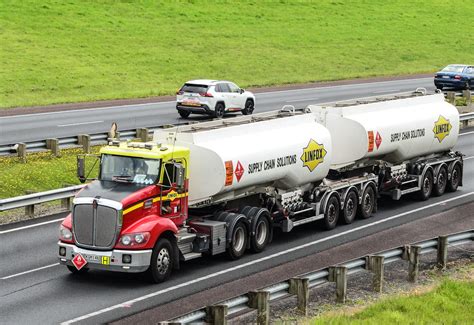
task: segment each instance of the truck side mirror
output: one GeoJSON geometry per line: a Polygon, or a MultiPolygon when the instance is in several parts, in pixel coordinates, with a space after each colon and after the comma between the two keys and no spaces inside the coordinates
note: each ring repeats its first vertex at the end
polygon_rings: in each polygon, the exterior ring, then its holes
{"type": "Polygon", "coordinates": [[[182,189],[184,188],[185,178],[185,169],[183,165],[181,164],[175,164],[176,177],[175,179],[176,185],[178,189],[182,189]]]}
{"type": "Polygon", "coordinates": [[[86,181],[85,170],[85,161],[84,157],[77,156],[77,177],[78,177],[80,182],[83,183],[86,181]]]}

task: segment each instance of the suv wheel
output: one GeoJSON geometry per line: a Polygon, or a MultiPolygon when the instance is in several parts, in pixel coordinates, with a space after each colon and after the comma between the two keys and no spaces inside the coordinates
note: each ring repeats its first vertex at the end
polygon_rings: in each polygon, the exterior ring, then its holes
{"type": "Polygon", "coordinates": [[[189,117],[190,113],[189,111],[178,110],[179,115],[183,118],[185,118],[189,117]]]}
{"type": "Polygon", "coordinates": [[[224,114],[225,108],[223,103],[217,103],[215,107],[215,109],[214,116],[219,119],[223,118],[224,114]]]}
{"type": "Polygon", "coordinates": [[[254,104],[253,100],[249,99],[248,99],[245,104],[245,106],[243,110],[242,109],[242,114],[245,115],[251,115],[253,112],[254,108],[254,104]]]}

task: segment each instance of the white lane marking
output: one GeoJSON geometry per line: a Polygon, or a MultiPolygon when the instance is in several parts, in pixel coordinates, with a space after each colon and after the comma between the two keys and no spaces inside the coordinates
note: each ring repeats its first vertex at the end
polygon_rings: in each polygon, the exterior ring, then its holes
{"type": "Polygon", "coordinates": [[[59,263],[55,263],[50,265],[45,266],[30,270],[15,274],[0,278],[2,280],[4,280],[12,278],[26,274],[41,270],[48,268],[50,268],[61,264],[59,263]]]}
{"type": "Polygon", "coordinates": [[[301,99],[293,100],[286,101],[286,103],[298,102],[307,101],[316,100],[320,98],[312,97],[314,98],[305,98],[301,99]]]}
{"type": "Polygon", "coordinates": [[[133,304],[149,298],[200,282],[224,274],[240,269],[283,255],[311,246],[323,242],[339,237],[344,236],[350,233],[395,219],[416,212],[420,211],[439,205],[466,197],[474,194],[474,192],[471,192],[452,198],[415,209],[405,212],[361,226],[336,234],[320,239],[295,247],[249,262],[211,274],[171,287],[154,292],[128,301],[106,308],[63,322],[64,325],[74,323],[80,321],[120,308],[128,308],[133,304]]]}
{"type": "Polygon", "coordinates": [[[474,134],[474,131],[469,131],[471,132],[459,133],[459,136],[467,135],[472,134],[474,134]]]}
{"type": "Polygon", "coordinates": [[[14,232],[22,230],[36,227],[52,223],[64,220],[64,218],[58,218],[60,219],[56,219],[48,221],[35,224],[21,227],[0,231],[0,235],[3,234],[14,232]]]}
{"type": "Polygon", "coordinates": [[[392,90],[387,90],[373,91],[372,93],[376,94],[379,93],[393,92],[397,91],[401,91],[401,89],[390,89],[392,90]]]}
{"type": "Polygon", "coordinates": [[[92,121],[88,122],[84,122],[76,123],[67,124],[57,125],[57,127],[61,127],[74,126],[80,125],[95,124],[102,123],[105,121],[92,121]]]}
{"type": "MultiPolygon", "coordinates": [[[[375,82],[370,82],[354,84],[345,85],[329,86],[313,87],[307,88],[295,89],[276,91],[256,93],[254,94],[258,97],[260,95],[265,95],[278,93],[295,92],[311,90],[319,90],[347,87],[349,88],[358,87],[365,85],[378,84],[382,84],[398,82],[403,81],[409,81],[418,82],[426,80],[432,80],[432,78],[420,78],[416,79],[404,79],[387,81],[375,82]]],[[[108,109],[117,108],[123,108],[135,106],[163,105],[166,104],[175,103],[175,101],[168,101],[166,102],[145,103],[139,104],[130,104],[126,105],[110,106],[98,108],[89,108],[73,110],[62,111],[42,113],[32,114],[27,114],[11,116],[0,117],[0,119],[14,118],[18,117],[31,116],[49,115],[56,114],[65,114],[71,112],[78,112],[86,110],[90,112],[92,111],[108,109]]]]}

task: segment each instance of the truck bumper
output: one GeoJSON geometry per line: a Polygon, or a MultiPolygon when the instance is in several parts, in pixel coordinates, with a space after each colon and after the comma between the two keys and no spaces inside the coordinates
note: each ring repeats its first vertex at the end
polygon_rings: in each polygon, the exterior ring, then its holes
{"type": "Polygon", "coordinates": [[[123,250],[101,251],[96,251],[80,248],[73,244],[69,244],[58,242],[59,249],[58,254],[59,262],[64,265],[74,266],[72,260],[77,254],[81,254],[87,262],[85,268],[119,272],[137,273],[146,271],[149,267],[152,253],[152,250],[123,250]],[[130,258],[130,263],[124,263],[124,255],[126,260],[130,258]]]}

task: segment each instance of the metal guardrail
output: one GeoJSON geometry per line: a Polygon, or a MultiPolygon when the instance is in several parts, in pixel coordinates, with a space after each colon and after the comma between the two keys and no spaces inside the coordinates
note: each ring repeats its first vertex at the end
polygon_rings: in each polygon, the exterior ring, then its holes
{"type": "MultiPolygon", "coordinates": [[[[80,135],[76,136],[54,138],[58,140],[58,149],[62,149],[82,146],[84,144],[81,144],[80,135]]],[[[28,142],[24,142],[25,146],[29,152],[34,152],[50,150],[52,149],[48,146],[48,139],[39,140],[28,142]]],[[[109,136],[107,132],[90,134],[90,145],[96,145],[105,144],[109,136]]],[[[0,156],[10,155],[18,153],[18,143],[13,144],[0,145],[0,156]]],[[[139,137],[139,129],[129,129],[120,131],[120,140],[128,140],[139,137]]],[[[465,114],[460,114],[460,121],[463,122],[474,119],[474,113],[469,113],[465,114]]],[[[446,92],[447,100],[453,100],[457,96],[463,96],[463,93],[446,92]]],[[[148,134],[152,135],[154,131],[165,127],[167,125],[160,125],[147,128],[148,134]]],[[[185,125],[197,122],[185,122],[174,124],[175,125],[185,125]]],[[[471,96],[474,95],[474,92],[471,92],[471,96]]]]}
{"type": "Polygon", "coordinates": [[[83,184],[79,185],[57,189],[43,192],[36,193],[5,199],[0,200],[0,212],[13,209],[25,207],[31,207],[35,205],[51,201],[69,199],[74,196],[81,189],[86,185],[83,184]]]}
{"type": "Polygon", "coordinates": [[[414,283],[417,279],[420,255],[426,254],[434,251],[438,251],[437,260],[439,267],[446,267],[448,247],[462,245],[474,241],[474,229],[464,232],[436,238],[384,251],[371,255],[359,258],[331,267],[300,275],[294,278],[236,297],[232,298],[161,323],[186,324],[202,324],[206,323],[223,324],[225,320],[257,308],[257,324],[264,324],[269,322],[269,303],[293,295],[297,296],[298,308],[303,314],[307,314],[309,294],[309,289],[332,282],[336,282],[336,297],[339,303],[345,301],[347,281],[347,276],[366,270],[374,272],[374,290],[381,292],[382,288],[384,265],[400,260],[407,260],[409,264],[409,280],[414,283]]]}

